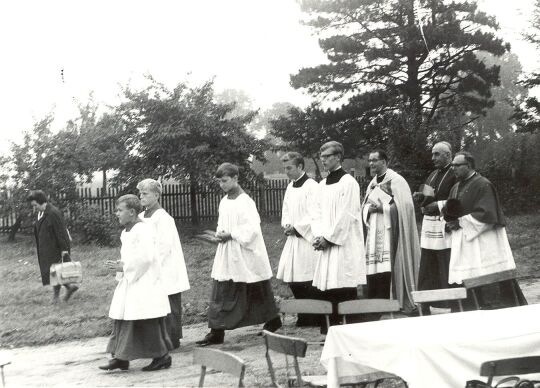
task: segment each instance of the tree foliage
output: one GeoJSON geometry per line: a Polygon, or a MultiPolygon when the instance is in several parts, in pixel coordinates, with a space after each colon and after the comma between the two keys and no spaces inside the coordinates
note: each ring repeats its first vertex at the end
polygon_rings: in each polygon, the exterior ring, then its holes
{"type": "MultiPolygon", "coordinates": [[[[531,96],[524,99],[521,104],[517,104],[515,111],[514,117],[517,121],[518,132],[522,132],[537,133],[540,129],[540,102],[537,97],[531,96]]],[[[531,19],[530,25],[524,34],[524,38],[530,43],[536,47],[536,51],[540,49],[540,0],[536,0],[534,10],[531,19]]],[[[528,89],[537,88],[540,86],[540,70],[537,70],[525,76],[522,85],[528,89]]]]}
{"type": "Polygon", "coordinates": [[[43,190],[50,196],[51,201],[62,207],[69,201],[76,197],[77,176],[87,179],[92,170],[80,146],[80,138],[78,130],[72,126],[55,133],[51,132],[52,115],[49,115],[35,123],[32,130],[25,132],[22,144],[12,144],[10,157],[4,159],[4,165],[11,173],[8,178],[3,180],[4,190],[2,214],[15,214],[16,221],[11,230],[9,240],[13,240],[17,231],[27,218],[30,213],[26,198],[30,190],[43,190]]]}
{"type": "Polygon", "coordinates": [[[140,91],[125,90],[126,101],[118,107],[118,111],[128,134],[126,145],[129,154],[120,170],[117,180],[133,187],[141,178],[150,177],[172,178],[189,182],[192,189],[192,211],[193,221],[197,223],[197,213],[194,200],[194,194],[199,182],[210,182],[218,165],[226,161],[234,163],[243,168],[245,174],[250,175],[250,159],[254,157],[264,159],[265,142],[258,140],[245,129],[257,112],[252,111],[242,115],[230,115],[235,108],[235,103],[217,103],[214,98],[213,82],[209,81],[198,87],[190,87],[184,83],[179,83],[172,91],[150,77],[151,85],[140,91]]]}
{"type": "MultiPolygon", "coordinates": [[[[319,103],[337,102],[343,104],[338,108],[311,115],[323,114],[344,138],[357,138],[361,144],[386,145],[400,159],[409,159],[408,164],[414,165],[424,155],[434,125],[450,110],[460,114],[456,121],[460,128],[484,113],[492,104],[491,87],[499,85],[499,69],[497,65],[489,66],[476,55],[480,50],[499,57],[510,48],[493,34],[498,27],[495,19],[478,10],[474,1],[451,2],[440,0],[348,0],[341,1],[304,0],[301,7],[308,15],[306,23],[319,33],[321,47],[328,57],[328,63],[301,70],[290,78],[292,85],[313,95],[319,103]],[[380,132],[379,136],[372,138],[373,132],[380,132]],[[352,132],[359,132],[358,136],[348,135],[352,132]]],[[[315,126],[312,131],[321,130],[315,126]]],[[[326,124],[324,130],[329,131],[326,124]]]]}

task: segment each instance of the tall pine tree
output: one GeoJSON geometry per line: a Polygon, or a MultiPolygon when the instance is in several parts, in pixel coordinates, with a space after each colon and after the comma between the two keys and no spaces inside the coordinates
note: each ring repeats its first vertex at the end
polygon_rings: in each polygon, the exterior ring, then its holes
{"type": "Polygon", "coordinates": [[[339,1],[303,0],[302,9],[308,15],[306,23],[319,33],[321,47],[328,57],[328,63],[301,70],[290,78],[294,88],[307,90],[321,105],[330,101],[341,103],[339,108],[326,111],[327,121],[338,127],[345,138],[355,138],[347,133],[359,131],[362,141],[369,144],[374,130],[381,134],[375,138],[379,145],[387,146],[394,157],[409,168],[423,168],[429,164],[426,148],[433,133],[433,124],[448,112],[458,113],[457,128],[461,127],[483,114],[493,104],[490,89],[499,84],[499,67],[486,65],[475,53],[484,51],[500,57],[510,47],[494,35],[498,26],[495,19],[478,10],[475,1],[452,2],[440,0],[343,0],[339,1]]]}

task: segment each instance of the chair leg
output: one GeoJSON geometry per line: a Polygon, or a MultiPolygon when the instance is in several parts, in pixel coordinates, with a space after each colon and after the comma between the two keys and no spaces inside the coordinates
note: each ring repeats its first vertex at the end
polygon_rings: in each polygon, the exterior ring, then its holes
{"type": "Polygon", "coordinates": [[[476,294],[476,290],[474,289],[471,290],[471,291],[473,298],[475,304],[476,310],[480,310],[480,306],[478,300],[478,298],[476,294]]]}
{"type": "Polygon", "coordinates": [[[297,378],[297,383],[298,387],[302,387],[304,386],[304,382],[303,382],[297,357],[295,355],[294,358],[294,365],[297,378]]]}
{"type": "Polygon", "coordinates": [[[276,387],[278,386],[276,381],[275,374],[272,363],[272,361],[269,354],[268,345],[265,346],[267,346],[266,355],[266,359],[268,368],[272,383],[272,386],[276,387]]]}
{"type": "Polygon", "coordinates": [[[2,383],[2,387],[5,387],[5,383],[4,370],[4,365],[1,365],[0,368],[1,377],[2,383]]]}
{"type": "Polygon", "coordinates": [[[419,312],[419,316],[423,316],[422,305],[421,303],[417,303],[417,308],[419,312]]]}
{"type": "Polygon", "coordinates": [[[515,279],[511,280],[510,279],[511,285],[511,286],[514,298],[515,306],[519,306],[520,305],[518,296],[517,287],[518,287],[517,280],[515,279]]]}
{"type": "Polygon", "coordinates": [[[241,388],[245,387],[244,386],[243,379],[244,379],[245,371],[245,366],[244,366],[241,371],[241,373],[239,379],[238,387],[241,388]]]}
{"type": "Polygon", "coordinates": [[[201,368],[201,373],[199,383],[199,387],[203,387],[204,386],[204,382],[206,370],[206,366],[202,365],[201,368]]]}
{"type": "Polygon", "coordinates": [[[464,311],[463,306],[462,300],[458,300],[459,311],[462,312],[464,311]]]}

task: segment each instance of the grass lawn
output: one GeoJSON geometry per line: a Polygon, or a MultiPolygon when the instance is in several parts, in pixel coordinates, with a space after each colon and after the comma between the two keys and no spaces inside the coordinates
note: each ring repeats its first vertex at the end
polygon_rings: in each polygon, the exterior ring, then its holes
{"type": "MultiPolygon", "coordinates": [[[[94,246],[74,245],[72,256],[82,262],[84,281],[80,289],[69,302],[51,306],[52,292],[51,287],[42,287],[33,241],[29,236],[18,236],[17,243],[7,243],[2,235],[0,242],[0,274],[2,281],[0,285],[0,347],[13,347],[25,345],[41,345],[65,340],[110,335],[111,323],[107,315],[115,284],[114,276],[105,269],[103,264],[106,259],[117,259],[119,255],[119,248],[105,248],[94,246]]],[[[182,231],[181,236],[190,281],[191,289],[183,294],[184,324],[206,321],[206,311],[211,284],[210,272],[216,246],[189,238],[190,231],[182,231]]],[[[540,241],[537,236],[540,225],[540,213],[509,217],[507,229],[520,277],[536,283],[540,268],[540,241]]],[[[263,223],[263,232],[272,267],[275,275],[284,240],[278,222],[263,223]]],[[[279,297],[291,297],[289,289],[280,282],[274,279],[272,281],[275,295],[279,297]]]]}

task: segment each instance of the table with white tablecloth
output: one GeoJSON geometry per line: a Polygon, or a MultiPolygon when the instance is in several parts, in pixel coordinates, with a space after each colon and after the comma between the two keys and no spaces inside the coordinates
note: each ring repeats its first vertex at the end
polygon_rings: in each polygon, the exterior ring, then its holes
{"type": "Polygon", "coordinates": [[[376,370],[383,371],[397,375],[407,382],[410,388],[464,388],[466,380],[479,379],[479,371],[481,363],[491,360],[533,355],[540,355],[540,304],[494,310],[486,310],[387,320],[330,327],[321,357],[321,361],[328,371],[328,388],[339,386],[340,379],[350,380],[350,376],[356,376],[376,370]]]}

